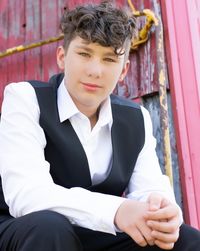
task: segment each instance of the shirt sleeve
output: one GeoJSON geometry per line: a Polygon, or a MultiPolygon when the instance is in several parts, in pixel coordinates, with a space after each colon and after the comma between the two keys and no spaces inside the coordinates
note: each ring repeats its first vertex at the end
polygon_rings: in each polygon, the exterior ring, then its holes
{"type": "Polygon", "coordinates": [[[120,205],[124,200],[124,198],[92,192],[82,188],[78,187],[67,189],[54,183],[50,174],[50,164],[45,160],[44,153],[44,149],[46,145],[45,133],[39,124],[39,119],[40,113],[36,96],[33,87],[27,82],[13,83],[7,86],[4,93],[4,99],[2,107],[2,113],[0,127],[0,172],[2,179],[3,189],[5,200],[9,207],[10,213],[13,217],[19,217],[32,212],[42,210],[52,210],[64,215],[74,224],[94,230],[115,234],[115,228],[113,220],[116,212],[120,205]]]}
{"type": "Polygon", "coordinates": [[[141,108],[143,114],[145,131],[145,142],[143,147],[138,157],[134,170],[127,189],[125,196],[127,198],[145,202],[148,198],[151,193],[155,192],[161,194],[165,198],[169,200],[173,203],[176,204],[179,210],[180,220],[181,225],[183,221],[183,217],[182,210],[176,202],[173,190],[169,180],[168,176],[162,174],[156,153],[155,149],[156,145],[156,141],[153,135],[153,132],[151,120],[149,113],[143,106],[141,108]]]}
{"type": "Polygon", "coordinates": [[[155,149],[156,145],[156,141],[153,135],[152,125],[149,113],[144,107],[141,107],[144,119],[145,133],[145,142],[143,147],[139,155],[128,187],[127,196],[129,198],[141,201],[146,201],[151,192],[156,192],[160,193],[171,201],[175,202],[174,194],[168,178],[167,176],[162,174],[159,164],[155,149]]]}

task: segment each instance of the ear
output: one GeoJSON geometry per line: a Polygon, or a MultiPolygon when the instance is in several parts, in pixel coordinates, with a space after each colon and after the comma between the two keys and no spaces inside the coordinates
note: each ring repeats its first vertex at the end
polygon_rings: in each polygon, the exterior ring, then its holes
{"type": "Polygon", "coordinates": [[[57,61],[58,67],[61,69],[59,70],[64,70],[65,66],[65,61],[64,63],[65,59],[65,52],[63,46],[59,46],[57,49],[56,55],[57,57],[57,61]]]}
{"type": "Polygon", "coordinates": [[[119,78],[119,82],[123,81],[125,77],[126,76],[129,69],[130,64],[130,60],[127,60],[124,65],[121,73],[119,78]]]}

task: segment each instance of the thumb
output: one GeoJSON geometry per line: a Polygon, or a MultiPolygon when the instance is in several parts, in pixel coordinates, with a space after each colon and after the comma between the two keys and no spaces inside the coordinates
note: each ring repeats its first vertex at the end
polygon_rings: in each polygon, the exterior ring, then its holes
{"type": "Polygon", "coordinates": [[[161,208],[162,202],[162,196],[160,194],[156,193],[154,193],[150,194],[150,195],[147,201],[148,201],[149,205],[149,210],[151,211],[155,211],[161,208]]]}

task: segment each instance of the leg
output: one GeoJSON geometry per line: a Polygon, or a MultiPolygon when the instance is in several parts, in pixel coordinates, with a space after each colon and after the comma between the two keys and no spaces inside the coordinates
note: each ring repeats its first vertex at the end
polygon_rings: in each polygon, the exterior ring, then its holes
{"type": "Polygon", "coordinates": [[[200,249],[200,231],[197,230],[187,225],[183,224],[181,227],[180,232],[180,236],[174,247],[173,251],[199,251],[200,249]]]}
{"type": "Polygon", "coordinates": [[[134,241],[127,235],[123,233],[117,233],[117,236],[110,234],[97,231],[94,231],[87,229],[79,227],[75,227],[75,231],[79,238],[82,244],[83,248],[84,251],[147,251],[145,250],[141,250],[141,248],[136,245],[134,241]]]}
{"type": "Polygon", "coordinates": [[[45,210],[47,211],[42,211],[36,212],[20,217],[16,219],[12,218],[5,222],[0,225],[0,251],[42,251],[46,250],[51,251],[80,251],[82,250],[80,242],[78,238],[74,232],[73,228],[70,223],[65,217],[58,213],[45,210]]]}
{"type": "MultiPolygon", "coordinates": [[[[99,232],[77,227],[75,227],[75,231],[79,237],[79,238],[82,243],[84,251],[164,251],[156,246],[151,246],[153,247],[148,246],[144,248],[139,246],[127,235],[123,233],[118,233],[116,236],[109,234],[99,232]]],[[[173,251],[200,251],[200,232],[184,224],[182,224],[180,232],[180,237],[172,250],[173,251]]]]}

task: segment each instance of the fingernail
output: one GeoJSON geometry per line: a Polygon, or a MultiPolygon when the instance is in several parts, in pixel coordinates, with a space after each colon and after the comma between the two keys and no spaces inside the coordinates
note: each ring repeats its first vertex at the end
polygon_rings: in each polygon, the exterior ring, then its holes
{"type": "Polygon", "coordinates": [[[152,241],[148,243],[150,244],[148,245],[153,246],[154,244],[154,242],[152,241]]]}

